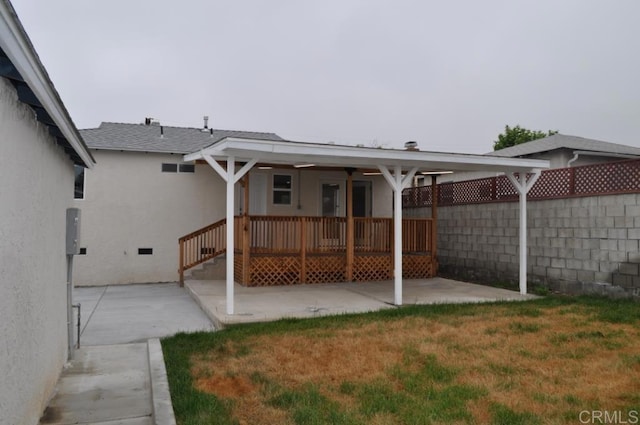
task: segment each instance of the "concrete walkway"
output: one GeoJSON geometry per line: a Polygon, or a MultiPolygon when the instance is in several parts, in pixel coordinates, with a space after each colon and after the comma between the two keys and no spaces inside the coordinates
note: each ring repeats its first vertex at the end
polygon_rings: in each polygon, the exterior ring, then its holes
{"type": "Polygon", "coordinates": [[[41,419],[41,424],[91,424],[120,425],[175,424],[159,337],[169,336],[181,331],[214,330],[212,323],[194,302],[186,291],[175,284],[155,284],[76,288],[73,302],[82,304],[81,325],[81,347],[63,372],[57,386],[57,392],[41,419]]]}
{"type": "MultiPolygon", "coordinates": [[[[225,281],[198,281],[192,280],[185,283],[194,298],[213,322],[220,326],[228,324],[275,320],[288,317],[303,318],[334,314],[367,312],[394,307],[394,287],[392,281],[372,282],[260,287],[245,287],[235,284],[235,315],[226,315],[225,281]]],[[[523,300],[535,298],[535,295],[523,295],[513,291],[436,277],[429,279],[407,280],[403,281],[403,304],[467,303],[472,302],[486,302],[504,300],[523,300]]]]}

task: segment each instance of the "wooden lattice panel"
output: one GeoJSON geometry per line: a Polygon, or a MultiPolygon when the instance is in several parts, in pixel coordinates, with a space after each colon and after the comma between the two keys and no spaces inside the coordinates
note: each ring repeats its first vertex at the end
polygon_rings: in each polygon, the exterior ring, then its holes
{"type": "Polygon", "coordinates": [[[322,255],[320,256],[308,256],[306,259],[306,283],[323,283],[344,282],[346,278],[345,276],[346,260],[345,256],[322,255]]]}
{"type": "Polygon", "coordinates": [[[434,271],[432,265],[432,260],[431,256],[425,255],[405,255],[403,258],[403,278],[410,279],[429,278],[434,276],[434,271]]]}
{"type": "Polygon", "coordinates": [[[250,281],[249,286],[291,285],[300,283],[300,258],[296,256],[257,256],[251,258],[251,262],[250,281]]]}
{"type": "Polygon", "coordinates": [[[616,193],[638,191],[640,188],[640,162],[636,161],[627,161],[623,162],[600,164],[596,166],[575,167],[575,180],[574,189],[576,194],[588,194],[612,192],[616,193]]]}
{"type": "Polygon", "coordinates": [[[506,201],[513,200],[518,200],[518,194],[517,190],[506,176],[502,175],[494,178],[496,187],[494,200],[506,201]]]}
{"type": "MultiPolygon", "coordinates": [[[[580,196],[604,195],[622,193],[640,193],[640,160],[634,160],[604,163],[558,169],[544,170],[539,178],[528,193],[528,200],[535,200],[565,198],[580,196]]],[[[439,205],[444,206],[497,201],[518,201],[518,194],[514,186],[506,176],[499,176],[494,178],[480,179],[449,183],[438,184],[439,205]]],[[[431,206],[430,196],[425,199],[424,194],[430,192],[430,188],[426,187],[407,188],[403,193],[403,207],[410,207],[431,206]]]]}
{"type": "Polygon", "coordinates": [[[415,187],[404,190],[402,195],[403,208],[412,208],[419,207],[430,206],[432,201],[431,194],[432,190],[431,186],[418,186],[420,187],[415,187]]]}
{"type": "Polygon", "coordinates": [[[392,260],[391,255],[357,255],[354,259],[353,281],[374,281],[387,280],[392,278],[392,260]]]}
{"type": "Polygon", "coordinates": [[[243,270],[243,258],[241,253],[237,253],[234,257],[234,280],[239,283],[244,284],[246,283],[242,272],[243,270]]]}
{"type": "MultiPolygon", "coordinates": [[[[545,170],[531,189],[528,194],[528,199],[537,199],[554,198],[568,196],[570,192],[571,173],[572,169],[568,168],[559,169],[545,170]]],[[[517,198],[514,192],[514,198],[517,198]]]]}

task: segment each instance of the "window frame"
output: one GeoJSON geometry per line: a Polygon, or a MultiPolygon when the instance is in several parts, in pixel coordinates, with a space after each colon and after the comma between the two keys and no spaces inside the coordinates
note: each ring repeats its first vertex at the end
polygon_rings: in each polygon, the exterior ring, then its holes
{"type": "Polygon", "coordinates": [[[195,164],[187,162],[178,163],[172,162],[161,162],[161,173],[182,174],[195,174],[195,164]],[[185,167],[187,170],[189,171],[185,171],[185,167]]]}
{"type": "Polygon", "coordinates": [[[280,206],[285,207],[293,205],[293,174],[285,173],[273,173],[271,180],[271,187],[272,191],[271,202],[273,206],[280,206]],[[277,176],[285,176],[289,178],[289,188],[280,188],[275,186],[275,180],[277,176]],[[276,202],[275,196],[276,192],[281,193],[289,193],[288,203],[276,202]]]}
{"type": "Polygon", "coordinates": [[[184,163],[178,163],[178,173],[184,173],[191,174],[195,173],[195,164],[186,162],[184,163]],[[187,168],[191,170],[189,171],[184,171],[183,168],[187,168]]]}
{"type": "Polygon", "coordinates": [[[178,163],[168,163],[162,162],[161,165],[161,172],[164,173],[178,173],[178,163]],[[175,169],[171,169],[174,168],[175,166],[175,169]]]}
{"type": "Polygon", "coordinates": [[[87,177],[86,168],[79,165],[74,164],[74,195],[73,200],[82,200],[86,199],[87,177]],[[82,176],[82,180],[81,197],[76,197],[76,178],[81,175],[82,176]],[[76,174],[76,170],[80,169],[83,170],[78,174],[76,174]]]}

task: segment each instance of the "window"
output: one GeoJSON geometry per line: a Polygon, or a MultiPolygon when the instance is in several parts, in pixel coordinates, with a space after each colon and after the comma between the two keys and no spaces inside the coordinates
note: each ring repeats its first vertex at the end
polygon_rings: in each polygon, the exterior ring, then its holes
{"type": "Polygon", "coordinates": [[[78,165],[74,165],[75,176],[74,191],[74,199],[84,199],[85,179],[85,168],[78,165]]]}
{"type": "Polygon", "coordinates": [[[183,163],[179,164],[173,163],[162,163],[162,172],[173,173],[195,173],[195,164],[183,163]]]}
{"type": "Polygon", "coordinates": [[[138,255],[152,255],[153,253],[153,248],[138,248],[138,255]]]}
{"type": "Polygon", "coordinates": [[[179,172],[182,173],[194,173],[195,171],[195,165],[193,164],[179,164],[179,172]]]}
{"type": "Polygon", "coordinates": [[[273,174],[273,205],[291,205],[292,191],[292,175],[277,174],[273,174]]]}

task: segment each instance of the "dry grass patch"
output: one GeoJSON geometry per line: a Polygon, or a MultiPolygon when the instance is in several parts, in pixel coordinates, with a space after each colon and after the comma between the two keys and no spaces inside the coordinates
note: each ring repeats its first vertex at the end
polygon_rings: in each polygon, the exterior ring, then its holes
{"type": "Polygon", "coordinates": [[[345,319],[340,326],[301,328],[225,340],[215,347],[191,355],[189,372],[198,391],[212,394],[228,403],[231,417],[239,423],[257,424],[278,423],[477,423],[556,423],[575,422],[581,410],[601,409],[626,411],[640,407],[640,329],[637,322],[613,323],[597,319],[591,307],[534,304],[509,304],[469,306],[458,314],[401,315],[368,321],[345,319]],[[317,420],[305,420],[319,411],[317,420]],[[326,416],[324,411],[332,411],[335,417],[326,416]]]}

